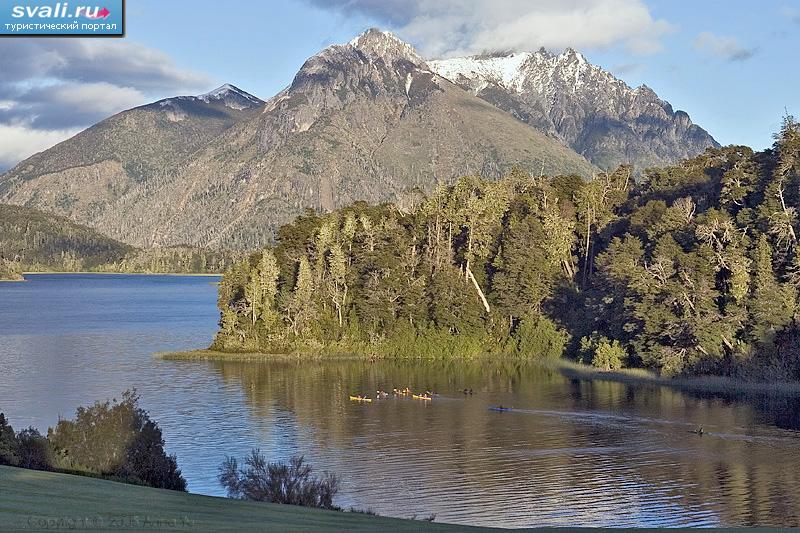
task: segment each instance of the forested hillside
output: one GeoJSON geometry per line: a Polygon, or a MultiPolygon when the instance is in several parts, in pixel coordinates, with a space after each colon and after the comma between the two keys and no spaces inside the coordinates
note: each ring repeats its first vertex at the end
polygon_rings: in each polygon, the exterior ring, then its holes
{"type": "Polygon", "coordinates": [[[179,246],[166,248],[138,249],[105,236],[88,227],[73,222],[66,218],[23,207],[0,204],[0,278],[19,278],[22,271],[59,271],[158,272],[222,272],[238,258],[237,254],[179,246]]]}
{"type": "Polygon", "coordinates": [[[310,213],[281,228],[276,246],[257,253],[225,275],[220,287],[221,328],[212,347],[223,350],[356,352],[395,356],[470,356],[485,353],[554,358],[566,353],[607,369],[629,366],[647,366],[665,374],[714,373],[773,378],[800,378],[800,328],[796,325],[800,263],[797,253],[797,209],[800,204],[800,127],[788,117],[772,149],[756,153],[744,146],[716,147],[679,165],[648,171],[638,185],[627,166],[585,182],[577,176],[541,177],[514,170],[497,182],[466,176],[450,187],[443,187],[413,209],[402,210],[392,205],[371,206],[359,203],[323,216],[310,213]]]}
{"type": "Polygon", "coordinates": [[[0,204],[0,255],[4,260],[20,264],[27,270],[47,269],[68,271],[75,270],[88,270],[104,264],[120,260],[134,248],[102,235],[90,228],[73,222],[65,218],[24,207],[0,204]]]}

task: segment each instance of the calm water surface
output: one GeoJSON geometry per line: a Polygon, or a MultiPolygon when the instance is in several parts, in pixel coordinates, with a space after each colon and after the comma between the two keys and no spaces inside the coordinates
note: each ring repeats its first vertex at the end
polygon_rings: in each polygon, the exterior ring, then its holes
{"type": "Polygon", "coordinates": [[[258,446],[271,458],[282,459],[301,452],[317,468],[338,473],[344,481],[337,503],[401,517],[436,515],[438,521],[511,527],[537,525],[696,526],[800,525],[800,432],[800,404],[794,399],[697,397],[662,388],[570,379],[555,371],[527,365],[501,364],[464,365],[342,362],[320,364],[159,361],[152,352],[207,346],[217,322],[215,277],[76,275],[35,275],[26,283],[0,283],[0,406],[16,428],[32,425],[44,430],[62,416],[71,417],[76,407],[118,395],[127,388],[137,387],[146,408],[162,427],[169,451],[176,454],[191,491],[220,495],[215,470],[226,454],[242,455],[258,446]],[[347,394],[396,387],[437,390],[442,395],[430,403],[392,398],[366,406],[348,401],[347,394]],[[491,412],[489,405],[514,406],[512,412],[491,412]],[[701,437],[689,432],[702,423],[707,433],[701,437]],[[466,387],[475,389],[472,397],[457,392],[466,387]]]}

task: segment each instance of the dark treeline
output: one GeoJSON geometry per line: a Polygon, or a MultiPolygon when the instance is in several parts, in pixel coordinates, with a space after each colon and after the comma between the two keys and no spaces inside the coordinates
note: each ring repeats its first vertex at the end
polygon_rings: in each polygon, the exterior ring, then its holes
{"type": "Polygon", "coordinates": [[[497,182],[467,176],[405,211],[391,205],[371,206],[361,203],[324,215],[309,213],[279,230],[276,246],[252,255],[225,275],[220,287],[221,327],[212,348],[227,351],[368,353],[391,356],[471,356],[483,353],[555,358],[566,352],[600,367],[645,366],[667,375],[705,373],[787,379],[800,378],[800,330],[796,322],[800,268],[797,243],[797,210],[800,205],[800,127],[788,117],[772,148],[759,153],[741,145],[711,150],[673,167],[647,170],[637,183],[626,166],[585,181],[576,176],[543,177],[514,170],[497,182]]]}
{"type": "Polygon", "coordinates": [[[238,253],[202,249],[185,246],[139,249],[107,237],[88,227],[73,222],[65,218],[24,207],[0,204],[0,278],[19,279],[22,271],[60,271],[69,272],[88,271],[157,273],[161,272],[184,273],[223,272],[242,256],[238,253]]]}
{"type": "Polygon", "coordinates": [[[186,491],[186,482],[178,468],[175,456],[167,455],[164,449],[164,442],[160,428],[138,404],[138,396],[133,391],[126,391],[120,401],[105,402],[78,408],[74,421],[62,419],[45,436],[32,427],[16,432],[2,413],[0,413],[0,464],[38,470],[54,471],[105,478],[136,484],[182,491],[186,491]]]}

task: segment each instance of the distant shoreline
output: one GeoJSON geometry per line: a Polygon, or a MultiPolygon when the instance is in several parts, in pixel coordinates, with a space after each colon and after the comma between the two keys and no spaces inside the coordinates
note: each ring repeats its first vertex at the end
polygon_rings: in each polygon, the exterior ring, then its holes
{"type": "MultiPolygon", "coordinates": [[[[612,371],[606,371],[572,361],[563,359],[549,361],[532,359],[526,360],[509,357],[508,361],[519,361],[558,371],[567,377],[572,377],[589,381],[597,380],[639,385],[662,386],[687,392],[737,394],[751,393],[772,396],[800,396],[800,382],[752,381],[725,376],[695,376],[670,378],[660,376],[651,370],[635,368],[629,368],[612,371]]],[[[284,354],[273,354],[249,352],[223,352],[207,349],[169,352],[158,352],[152,355],[159,359],[173,361],[209,361],[264,362],[275,361],[306,362],[367,361],[372,358],[368,355],[347,354],[310,355],[306,353],[284,354]]],[[[377,358],[382,361],[403,361],[407,359],[385,358],[377,358]]],[[[493,361],[503,360],[494,357],[493,361]]]]}
{"type": "MultiPolygon", "coordinates": [[[[50,275],[54,274],[61,275],[68,275],[72,274],[79,275],[85,275],[89,274],[94,275],[126,275],[149,276],[159,275],[160,276],[195,276],[218,277],[223,275],[223,273],[202,273],[158,272],[109,272],[87,271],[35,271],[31,272],[23,272],[23,275],[50,275]]],[[[7,280],[10,281],[17,281],[15,280],[7,280]]]]}

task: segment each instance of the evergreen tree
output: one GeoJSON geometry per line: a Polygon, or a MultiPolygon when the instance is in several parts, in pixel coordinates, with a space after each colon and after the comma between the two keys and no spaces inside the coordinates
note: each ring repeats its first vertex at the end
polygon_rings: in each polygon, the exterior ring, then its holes
{"type": "Polygon", "coordinates": [[[278,290],[277,286],[277,282],[280,272],[274,253],[271,249],[267,249],[262,252],[260,261],[258,267],[258,286],[260,289],[260,300],[259,304],[261,321],[262,320],[268,328],[278,319],[278,314],[275,308],[275,302],[278,290]]]}
{"type": "Polygon", "coordinates": [[[791,293],[779,284],[773,272],[772,249],[766,236],[762,235],[759,239],[756,250],[755,267],[752,283],[753,287],[750,305],[752,320],[751,333],[754,340],[763,344],[772,342],[777,331],[787,324],[791,320],[793,303],[791,300],[787,301],[787,295],[791,293]]]}

